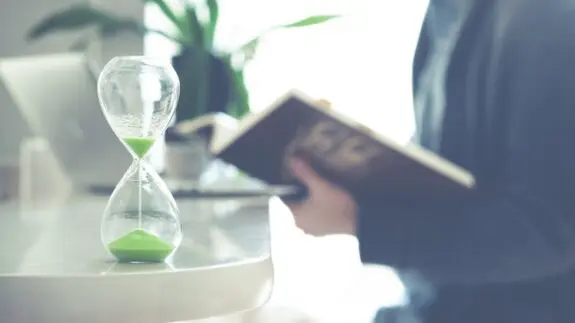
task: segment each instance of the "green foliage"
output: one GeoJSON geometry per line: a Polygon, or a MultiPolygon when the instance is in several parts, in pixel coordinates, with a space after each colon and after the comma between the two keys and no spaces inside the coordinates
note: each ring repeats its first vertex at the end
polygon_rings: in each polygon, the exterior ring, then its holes
{"type": "Polygon", "coordinates": [[[292,28],[297,28],[310,26],[323,23],[340,16],[336,15],[322,15],[320,16],[311,16],[295,22],[287,24],[275,26],[269,29],[261,35],[255,37],[244,44],[245,45],[240,46],[238,52],[242,53],[247,61],[251,60],[255,55],[258,46],[262,37],[268,33],[279,29],[292,28]]]}
{"type": "Polygon", "coordinates": [[[212,47],[214,41],[216,28],[219,16],[219,6],[217,0],[205,0],[208,7],[209,13],[209,21],[205,29],[205,34],[206,44],[210,47],[212,47]]]}
{"type": "Polygon", "coordinates": [[[67,30],[74,30],[80,28],[87,27],[91,25],[95,25],[102,29],[110,29],[126,24],[129,20],[122,19],[113,15],[96,9],[91,7],[81,5],[77,5],[56,13],[46,18],[31,29],[28,33],[28,39],[34,39],[42,37],[49,33],[67,30]]]}
{"type": "Polygon", "coordinates": [[[339,17],[335,15],[325,15],[321,16],[314,16],[308,17],[299,21],[285,25],[281,27],[288,28],[305,27],[326,22],[334,18],[335,18],[339,17]]]}
{"type": "MultiPolygon", "coordinates": [[[[138,20],[118,16],[87,5],[75,5],[49,16],[34,26],[27,34],[27,39],[31,41],[39,39],[53,33],[83,29],[94,28],[98,36],[106,38],[113,36],[125,31],[139,33],[137,34],[154,33],[158,34],[177,43],[182,43],[182,40],[166,33],[162,31],[146,28],[143,23],[138,20]]],[[[82,35],[71,49],[78,50],[84,49],[86,46],[79,46],[80,43],[87,46],[89,41],[89,35],[82,35]]]]}
{"type": "Polygon", "coordinates": [[[311,16],[288,24],[275,26],[258,36],[251,39],[231,53],[219,53],[213,48],[219,17],[219,6],[217,0],[204,0],[208,11],[208,21],[201,21],[198,16],[198,7],[187,0],[181,0],[182,10],[178,11],[170,6],[163,0],[142,0],[158,7],[166,18],[174,25],[176,32],[172,34],[147,28],[141,21],[127,17],[123,17],[86,5],[76,5],[49,15],[33,27],[27,34],[28,40],[35,40],[57,32],[77,30],[90,30],[96,33],[83,33],[71,46],[71,50],[84,50],[95,37],[105,38],[114,36],[122,32],[129,32],[139,34],[154,33],[162,36],[180,45],[184,54],[189,56],[181,58],[176,67],[183,87],[187,86],[189,100],[183,100],[181,96],[176,116],[178,121],[197,117],[207,112],[214,99],[213,95],[219,95],[210,88],[217,81],[221,83],[222,74],[229,84],[229,99],[227,112],[231,115],[241,117],[249,112],[249,96],[244,79],[244,66],[254,57],[262,37],[275,30],[285,28],[299,28],[324,23],[339,16],[332,15],[311,16]],[[239,65],[232,65],[232,58],[239,54],[243,59],[239,65]]]}

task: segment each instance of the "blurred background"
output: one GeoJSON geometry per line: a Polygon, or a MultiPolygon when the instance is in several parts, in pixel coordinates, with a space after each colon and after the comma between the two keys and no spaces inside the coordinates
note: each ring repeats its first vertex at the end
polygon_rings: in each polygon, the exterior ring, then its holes
{"type": "MultiPolygon", "coordinates": [[[[237,119],[263,109],[288,90],[298,88],[314,97],[329,100],[333,108],[399,141],[406,142],[414,130],[411,89],[411,64],[427,0],[394,1],[390,0],[164,0],[3,0],[0,4],[0,63],[27,57],[24,66],[36,65],[45,56],[52,62],[69,57],[63,54],[73,52],[85,56],[93,77],[113,56],[145,54],[172,61],[182,83],[182,97],[173,126],[198,119],[213,112],[223,112],[237,119]],[[214,16],[214,3],[218,6],[214,16]]],[[[65,136],[56,136],[47,141],[32,121],[31,107],[24,109],[7,86],[9,76],[0,69],[0,200],[10,200],[19,196],[53,191],[56,186],[68,186],[78,174],[69,174],[70,166],[80,169],[79,162],[62,155],[70,145],[65,136]],[[54,154],[55,144],[61,148],[54,154]]],[[[158,148],[157,170],[194,178],[205,170],[175,169],[209,163],[209,156],[198,156],[205,143],[193,146],[198,134],[182,134],[184,127],[167,135],[164,145],[158,148]],[[171,169],[164,164],[166,155],[172,159],[171,169]]],[[[72,105],[82,109],[87,116],[102,115],[95,99],[95,86],[89,98],[62,87],[59,97],[76,96],[72,105]]],[[[103,162],[91,168],[115,178],[129,167],[129,156],[125,154],[126,164],[113,159],[109,165],[103,162]],[[106,169],[115,162],[115,170],[106,169]]],[[[65,80],[66,74],[38,74],[34,91],[46,83],[46,89],[76,81],[65,80]]],[[[327,240],[320,244],[331,245],[332,253],[307,248],[310,254],[302,262],[313,262],[311,253],[317,251],[329,258],[338,258],[342,249],[339,242],[327,240]]],[[[51,123],[54,128],[67,126],[69,120],[82,118],[62,110],[58,117],[61,122],[51,123]]],[[[317,277],[308,273],[309,265],[298,269],[300,274],[309,276],[306,284],[317,283],[317,277]]],[[[363,284],[374,290],[374,281],[389,288],[389,281],[377,278],[363,284]]],[[[84,149],[71,152],[75,156],[82,156],[95,147],[87,144],[84,149]]],[[[110,146],[110,152],[117,148],[118,141],[105,139],[101,144],[110,146]]],[[[46,106],[35,106],[36,111],[55,108],[55,103],[46,101],[46,106]]],[[[328,289],[333,283],[326,279],[318,289],[328,289]]],[[[347,305],[362,307],[362,300],[347,305]]],[[[92,122],[105,122],[102,117],[92,122]]],[[[280,322],[264,318],[264,322],[280,322]]],[[[43,121],[39,113],[36,120],[43,121]]],[[[291,268],[285,272],[294,274],[291,268]]]]}
{"type": "MultiPolygon", "coordinates": [[[[410,65],[426,1],[330,0],[219,0],[219,16],[213,46],[216,52],[232,51],[272,26],[288,23],[313,15],[343,15],[338,19],[304,28],[275,30],[261,37],[256,55],[244,68],[245,85],[249,93],[249,106],[252,111],[259,111],[288,89],[298,88],[314,96],[329,99],[335,108],[349,114],[377,130],[390,134],[401,140],[408,137],[412,131],[410,65]]],[[[74,6],[89,5],[117,16],[134,18],[143,22],[147,27],[171,32],[174,26],[154,1],[128,0],[122,1],[100,0],[7,0],[0,3],[0,58],[67,52],[79,37],[81,28],[49,33],[33,41],[27,36],[46,17],[74,6]]],[[[93,37],[84,51],[101,66],[115,55],[142,54],[171,58],[182,49],[160,35],[148,34],[144,37],[132,32],[120,32],[111,37],[93,37]]],[[[17,164],[22,137],[30,135],[30,130],[4,86],[0,83],[0,165],[17,164]]],[[[181,0],[168,0],[177,8],[181,0]]]]}

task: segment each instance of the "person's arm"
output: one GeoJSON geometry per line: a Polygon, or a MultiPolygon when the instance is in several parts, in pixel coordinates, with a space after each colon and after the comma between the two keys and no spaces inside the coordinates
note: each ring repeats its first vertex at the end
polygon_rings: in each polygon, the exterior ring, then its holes
{"type": "Polygon", "coordinates": [[[508,128],[504,146],[505,153],[504,184],[498,191],[483,192],[483,197],[464,205],[423,206],[411,205],[391,205],[383,210],[360,204],[358,220],[358,237],[362,260],[414,271],[434,283],[478,283],[515,280],[538,277],[575,269],[575,43],[569,40],[575,29],[575,20],[570,18],[568,22],[557,24],[531,37],[527,43],[534,47],[516,48],[517,57],[503,62],[514,65],[500,68],[508,70],[502,83],[507,87],[504,96],[508,99],[495,103],[510,113],[502,116],[508,128]]]}

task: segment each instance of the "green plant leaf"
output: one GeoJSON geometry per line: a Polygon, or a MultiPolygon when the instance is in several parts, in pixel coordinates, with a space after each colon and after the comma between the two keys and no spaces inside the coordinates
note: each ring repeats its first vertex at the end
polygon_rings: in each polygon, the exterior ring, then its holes
{"type": "Polygon", "coordinates": [[[249,41],[244,45],[240,47],[240,51],[244,56],[244,61],[248,61],[254,58],[257,50],[257,48],[259,45],[261,36],[259,36],[254,38],[249,41]]]}
{"type": "Polygon", "coordinates": [[[292,23],[287,24],[276,27],[275,29],[282,28],[294,28],[305,27],[313,25],[320,24],[326,22],[335,18],[339,18],[341,16],[339,15],[320,15],[316,16],[311,16],[292,23]]]}
{"type": "Polygon", "coordinates": [[[209,20],[207,28],[205,30],[206,45],[212,47],[214,41],[219,15],[219,6],[217,0],[205,0],[208,7],[209,15],[209,20]]]}
{"type": "MultiPolygon", "coordinates": [[[[114,36],[121,32],[131,32],[139,35],[143,35],[147,33],[153,33],[158,34],[170,40],[180,44],[184,44],[185,40],[162,31],[148,28],[140,21],[135,19],[120,17],[87,5],[74,6],[47,17],[41,21],[30,30],[27,35],[27,39],[34,40],[45,36],[52,33],[70,30],[76,30],[88,27],[95,27],[95,30],[99,36],[105,38],[114,36]]],[[[77,39],[71,44],[70,49],[75,51],[84,49],[95,39],[94,35],[83,35],[77,39]]]]}
{"type": "Polygon", "coordinates": [[[232,115],[237,118],[240,118],[246,115],[250,112],[249,103],[249,93],[246,86],[245,82],[244,71],[242,68],[237,70],[233,70],[233,87],[235,90],[235,98],[234,100],[235,108],[232,115]]]}
{"type": "Polygon", "coordinates": [[[163,31],[159,30],[146,28],[147,33],[151,33],[159,35],[164,37],[165,38],[181,45],[184,46],[187,44],[187,41],[178,37],[171,35],[163,31]]]}
{"type": "Polygon", "coordinates": [[[118,24],[122,19],[114,15],[92,7],[87,5],[77,5],[55,13],[45,18],[31,28],[31,29],[27,34],[27,39],[34,40],[43,37],[48,34],[61,31],[70,30],[74,30],[95,25],[101,26],[118,24]]]}
{"type": "Polygon", "coordinates": [[[323,23],[336,18],[341,17],[340,15],[324,15],[320,16],[311,16],[289,24],[275,26],[268,29],[260,35],[251,39],[243,45],[239,47],[238,52],[243,54],[245,63],[252,60],[255,56],[262,37],[268,33],[279,29],[290,28],[297,28],[310,26],[323,23]]]}
{"type": "Polygon", "coordinates": [[[187,31],[192,44],[201,48],[206,48],[205,45],[204,32],[204,28],[199,20],[196,7],[185,0],[184,5],[185,15],[186,19],[187,31]]]}
{"type": "Polygon", "coordinates": [[[106,24],[100,24],[98,27],[98,32],[101,37],[111,37],[116,35],[121,32],[127,31],[136,33],[137,34],[145,34],[148,30],[138,21],[127,20],[125,21],[117,21],[112,23],[106,24]]]}
{"type": "Polygon", "coordinates": [[[186,40],[163,31],[151,28],[146,27],[144,23],[138,20],[129,19],[125,19],[113,25],[104,25],[100,30],[100,35],[103,37],[109,37],[114,35],[120,32],[127,31],[136,33],[142,35],[149,33],[156,34],[176,43],[183,45],[187,44],[186,40]]]}

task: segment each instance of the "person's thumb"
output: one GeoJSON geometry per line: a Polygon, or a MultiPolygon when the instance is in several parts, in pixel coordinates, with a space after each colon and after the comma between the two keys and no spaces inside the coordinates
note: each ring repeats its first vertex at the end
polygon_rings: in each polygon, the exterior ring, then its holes
{"type": "Polygon", "coordinates": [[[312,189],[322,185],[325,181],[307,162],[297,157],[293,157],[290,162],[290,165],[293,175],[300,181],[310,189],[312,189]]]}

